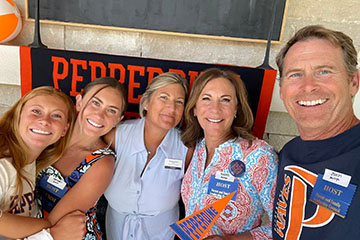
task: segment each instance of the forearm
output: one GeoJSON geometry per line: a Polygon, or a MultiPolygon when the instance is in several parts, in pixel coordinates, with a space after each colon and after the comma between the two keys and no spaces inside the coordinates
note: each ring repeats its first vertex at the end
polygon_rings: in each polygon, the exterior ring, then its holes
{"type": "Polygon", "coordinates": [[[28,217],[11,214],[7,213],[3,213],[2,217],[0,219],[0,235],[10,238],[23,238],[38,232],[45,228],[49,228],[51,226],[49,222],[48,221],[44,219],[40,219],[32,217],[28,217]]]}

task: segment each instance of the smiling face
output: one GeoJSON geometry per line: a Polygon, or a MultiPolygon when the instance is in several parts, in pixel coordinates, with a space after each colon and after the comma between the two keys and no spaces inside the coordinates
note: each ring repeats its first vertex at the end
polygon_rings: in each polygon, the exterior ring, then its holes
{"type": "Polygon", "coordinates": [[[107,133],[114,127],[118,124],[123,117],[122,115],[123,105],[123,97],[118,90],[111,87],[104,87],[104,85],[95,85],[86,93],[84,97],[78,95],[76,99],[76,108],[79,113],[77,123],[84,135],[91,137],[91,136],[98,137],[105,135],[107,133]],[[102,88],[103,89],[98,92],[97,91],[102,88]]]}
{"type": "Polygon", "coordinates": [[[219,144],[227,140],[228,137],[231,132],[231,127],[236,113],[237,101],[235,89],[230,81],[222,77],[210,80],[205,86],[201,92],[194,109],[194,113],[196,116],[198,121],[204,132],[204,135],[207,142],[212,141],[219,144]]]}
{"type": "Polygon", "coordinates": [[[336,135],[347,129],[354,118],[352,103],[352,98],[356,93],[358,89],[359,79],[358,73],[351,79],[348,75],[345,69],[341,47],[336,47],[326,40],[318,39],[309,39],[309,40],[297,42],[290,48],[285,57],[284,63],[283,76],[281,80],[280,96],[284,103],[287,110],[293,119],[296,121],[300,135],[305,140],[325,139],[336,135]]]}
{"type": "Polygon", "coordinates": [[[144,104],[144,107],[147,112],[146,115],[146,124],[149,124],[153,127],[157,128],[161,131],[165,131],[165,132],[179,124],[183,114],[185,101],[185,93],[183,87],[179,84],[170,84],[156,90],[151,96],[148,102],[144,104]]]}
{"type": "Polygon", "coordinates": [[[19,129],[19,133],[22,139],[31,151],[41,151],[50,145],[56,142],[60,137],[64,136],[69,126],[67,112],[68,114],[68,109],[66,105],[59,97],[48,95],[39,95],[27,101],[24,105],[20,114],[19,129]]]}

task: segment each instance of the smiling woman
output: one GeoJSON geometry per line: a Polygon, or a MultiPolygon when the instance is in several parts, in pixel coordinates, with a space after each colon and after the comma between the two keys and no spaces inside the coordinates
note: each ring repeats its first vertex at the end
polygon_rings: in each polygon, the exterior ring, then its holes
{"type": "Polygon", "coordinates": [[[210,239],[271,239],[271,230],[270,223],[261,227],[261,220],[265,211],[272,220],[273,195],[276,183],[277,157],[272,147],[265,142],[254,137],[251,133],[253,118],[247,99],[247,93],[243,82],[236,74],[228,70],[213,68],[204,71],[194,82],[185,111],[185,129],[182,134],[182,140],[189,147],[194,148],[191,164],[184,177],[181,192],[187,216],[192,214],[201,209],[205,208],[213,203],[231,193],[228,189],[236,189],[234,196],[206,235],[210,239]]]}
{"type": "MultiPolygon", "coordinates": [[[[0,120],[0,214],[0,234],[0,239],[5,239],[2,237],[17,238],[23,238],[39,231],[45,228],[51,227],[51,223],[43,219],[30,218],[36,216],[37,206],[34,200],[34,193],[36,172],[49,165],[60,158],[69,141],[75,115],[73,109],[73,105],[70,99],[63,93],[51,87],[40,87],[31,91],[22,98],[8,111],[3,116],[0,120]]],[[[81,236],[81,225],[83,225],[83,214],[77,213],[68,218],[64,217],[51,229],[63,228],[65,221],[72,219],[70,232],[71,230],[74,237],[81,236]]],[[[51,238],[51,237],[45,230],[38,234],[44,234],[51,238]]]]}
{"type": "Polygon", "coordinates": [[[126,99],[127,95],[124,87],[118,80],[108,77],[103,77],[90,82],[85,88],[82,93],[76,97],[76,109],[78,113],[75,123],[69,146],[60,160],[55,163],[41,172],[38,178],[37,184],[39,203],[42,211],[40,212],[51,222],[56,222],[64,215],[75,210],[80,210],[86,213],[86,220],[84,236],[85,239],[102,239],[102,233],[98,224],[95,213],[96,209],[95,204],[110,182],[114,168],[115,153],[109,149],[107,144],[102,141],[101,137],[106,134],[118,124],[123,117],[123,114],[126,108],[126,99]]]}
{"type": "Polygon", "coordinates": [[[182,118],[187,94],[187,81],[178,74],[169,72],[158,75],[151,81],[141,99],[140,104],[140,111],[141,119],[133,120],[128,120],[119,125],[116,130],[112,130],[105,138],[107,142],[111,143],[117,154],[117,158],[114,176],[105,194],[109,204],[106,213],[106,231],[108,239],[134,239],[138,240],[161,239],[174,239],[174,234],[168,226],[179,219],[179,210],[178,203],[180,196],[180,187],[184,172],[187,149],[180,140],[180,133],[175,127],[179,124],[182,118]]]}

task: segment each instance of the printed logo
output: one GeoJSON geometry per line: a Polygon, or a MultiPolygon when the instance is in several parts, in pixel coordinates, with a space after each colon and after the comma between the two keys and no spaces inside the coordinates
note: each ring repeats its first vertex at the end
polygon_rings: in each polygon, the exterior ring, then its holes
{"type": "Polygon", "coordinates": [[[305,219],[305,208],[307,203],[306,198],[308,185],[313,188],[317,179],[317,175],[303,168],[296,166],[287,166],[284,171],[289,171],[295,174],[292,178],[288,175],[284,173],[284,184],[279,194],[278,200],[275,206],[275,211],[274,220],[275,218],[274,228],[275,232],[283,239],[298,239],[300,238],[303,227],[315,228],[324,226],[330,222],[334,218],[335,214],[326,208],[317,205],[315,213],[309,218],[305,219]],[[286,220],[288,217],[287,226],[286,230],[286,220]],[[289,211],[287,214],[287,208],[289,205],[289,211]]]}

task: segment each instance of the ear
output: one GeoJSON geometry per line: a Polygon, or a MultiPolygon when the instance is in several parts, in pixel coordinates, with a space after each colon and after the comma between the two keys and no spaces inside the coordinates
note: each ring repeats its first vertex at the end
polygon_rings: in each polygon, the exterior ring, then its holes
{"type": "Polygon", "coordinates": [[[124,117],[124,115],[123,115],[117,119],[116,122],[115,126],[119,124],[120,122],[124,117]]]}
{"type": "Polygon", "coordinates": [[[63,133],[62,131],[61,137],[64,137],[65,136],[68,129],[70,125],[68,122],[67,124],[64,128],[63,133]]]}
{"type": "Polygon", "coordinates": [[[195,106],[193,110],[194,114],[194,117],[198,116],[197,115],[197,111],[195,106]]]}
{"type": "Polygon", "coordinates": [[[350,84],[351,84],[350,87],[350,93],[353,98],[355,96],[359,89],[359,84],[360,74],[359,69],[355,74],[350,84]]]}
{"type": "Polygon", "coordinates": [[[280,94],[280,98],[283,102],[284,101],[283,96],[283,92],[282,94],[283,90],[282,92],[282,87],[280,84],[279,96],[280,94]]]}
{"type": "Polygon", "coordinates": [[[81,108],[82,100],[83,100],[81,95],[80,94],[76,96],[76,111],[79,112],[81,108]]]}

